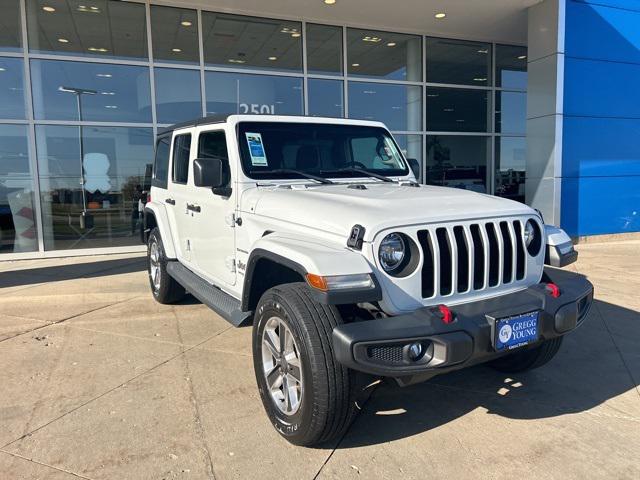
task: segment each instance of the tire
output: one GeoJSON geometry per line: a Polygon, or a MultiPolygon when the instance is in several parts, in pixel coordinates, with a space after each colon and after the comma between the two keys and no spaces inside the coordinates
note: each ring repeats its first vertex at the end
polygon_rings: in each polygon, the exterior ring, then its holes
{"type": "Polygon", "coordinates": [[[291,283],[270,288],[261,298],[256,309],[252,340],[255,375],[262,402],[268,417],[278,432],[293,445],[311,446],[327,442],[341,436],[346,430],[355,416],[356,408],[356,374],[336,361],[333,353],[332,330],[343,321],[335,307],[318,303],[311,296],[310,288],[304,283],[291,283]],[[278,364],[278,349],[275,345],[283,335],[285,340],[292,337],[294,342],[285,341],[285,364],[278,364]],[[288,411],[284,389],[277,385],[286,383],[294,386],[288,411]],[[274,390],[269,389],[266,372],[272,372],[274,390]],[[271,349],[267,345],[266,338],[272,338],[271,349]],[[295,400],[296,395],[298,403],[296,409],[295,400]]]}
{"type": "Polygon", "coordinates": [[[162,304],[169,304],[181,300],[185,295],[185,289],[174,279],[167,273],[167,261],[160,233],[158,228],[154,228],[150,233],[147,248],[147,261],[150,286],[155,300],[162,304]],[[157,275],[157,279],[153,280],[155,275],[157,275]]]}
{"type": "Polygon", "coordinates": [[[558,352],[562,343],[563,337],[558,337],[553,339],[544,341],[541,345],[533,348],[505,356],[492,361],[489,365],[502,372],[509,373],[514,373],[521,372],[537,368],[542,366],[549,362],[558,352]]]}

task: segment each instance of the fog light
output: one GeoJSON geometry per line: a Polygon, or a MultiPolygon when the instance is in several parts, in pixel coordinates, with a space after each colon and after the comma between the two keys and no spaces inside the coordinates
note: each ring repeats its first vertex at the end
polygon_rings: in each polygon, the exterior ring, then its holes
{"type": "Polygon", "coordinates": [[[423,356],[424,352],[424,348],[421,342],[414,342],[409,345],[408,350],[408,355],[411,361],[418,361],[423,356]]]}

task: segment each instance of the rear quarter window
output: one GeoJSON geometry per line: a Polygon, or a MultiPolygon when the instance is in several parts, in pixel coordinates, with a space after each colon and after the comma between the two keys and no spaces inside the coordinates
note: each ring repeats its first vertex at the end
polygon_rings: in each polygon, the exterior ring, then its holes
{"type": "Polygon", "coordinates": [[[156,144],[156,149],[153,169],[152,186],[154,187],[166,189],[168,182],[168,176],[171,136],[166,136],[159,139],[156,144]]]}

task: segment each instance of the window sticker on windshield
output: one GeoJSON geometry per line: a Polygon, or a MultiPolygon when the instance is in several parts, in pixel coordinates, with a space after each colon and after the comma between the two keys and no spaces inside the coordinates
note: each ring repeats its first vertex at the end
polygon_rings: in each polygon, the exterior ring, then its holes
{"type": "Polygon", "coordinates": [[[265,151],[260,133],[252,133],[246,132],[245,134],[247,141],[251,158],[251,162],[253,166],[266,166],[268,165],[265,151]]]}

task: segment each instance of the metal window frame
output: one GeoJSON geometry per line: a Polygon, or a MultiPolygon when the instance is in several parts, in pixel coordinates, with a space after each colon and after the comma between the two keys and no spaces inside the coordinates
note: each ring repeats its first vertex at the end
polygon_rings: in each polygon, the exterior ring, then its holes
{"type": "MultiPolygon", "coordinates": [[[[0,260],[71,256],[101,253],[106,254],[145,251],[143,246],[92,248],[71,250],[44,250],[42,202],[35,133],[36,125],[48,125],[152,128],[155,137],[159,128],[165,125],[157,122],[155,82],[154,68],[167,68],[200,71],[202,115],[206,115],[206,72],[222,72],[242,74],[294,77],[302,80],[303,90],[303,115],[309,113],[308,79],[338,80],[342,82],[342,110],[344,118],[349,118],[349,82],[419,86],[421,90],[421,129],[416,131],[391,131],[395,134],[420,136],[422,141],[422,181],[426,182],[427,149],[427,137],[431,135],[462,136],[484,136],[491,141],[490,156],[488,160],[487,191],[493,194],[495,190],[495,169],[497,165],[495,142],[498,137],[527,137],[520,134],[504,134],[496,132],[495,115],[496,92],[506,91],[526,93],[524,89],[497,87],[496,49],[499,45],[512,46],[527,46],[519,44],[449,36],[453,39],[485,43],[491,45],[490,84],[485,86],[427,82],[426,75],[428,56],[426,40],[435,36],[423,32],[394,30],[387,32],[420,36],[421,42],[422,82],[348,76],[348,49],[347,34],[349,28],[382,31],[388,31],[377,27],[370,27],[345,23],[325,23],[284,16],[271,16],[265,17],[273,20],[294,21],[301,24],[302,71],[282,71],[253,68],[238,68],[206,65],[204,59],[204,33],[202,29],[202,12],[219,12],[214,8],[204,8],[200,5],[186,4],[176,4],[170,1],[160,3],[149,0],[129,0],[145,6],[145,19],[147,42],[147,59],[122,59],[93,56],[29,52],[26,0],[19,0],[22,47],[22,52],[0,52],[0,57],[22,58],[24,73],[26,119],[0,119],[0,124],[18,124],[27,126],[29,163],[33,180],[38,247],[38,251],[0,254],[0,260]],[[149,71],[150,92],[152,123],[76,121],[56,120],[36,120],[34,116],[31,80],[31,59],[66,61],[147,67],[149,71]],[[429,87],[440,87],[488,91],[491,99],[486,112],[490,116],[487,132],[433,131],[426,130],[427,95],[425,90],[429,87]],[[154,59],[151,26],[151,5],[161,7],[180,8],[195,11],[197,16],[199,62],[190,64],[172,63],[154,59]],[[341,28],[342,36],[342,74],[317,74],[308,72],[307,24],[331,26],[341,28]]],[[[260,17],[231,12],[220,12],[251,18],[260,17]]]]}

